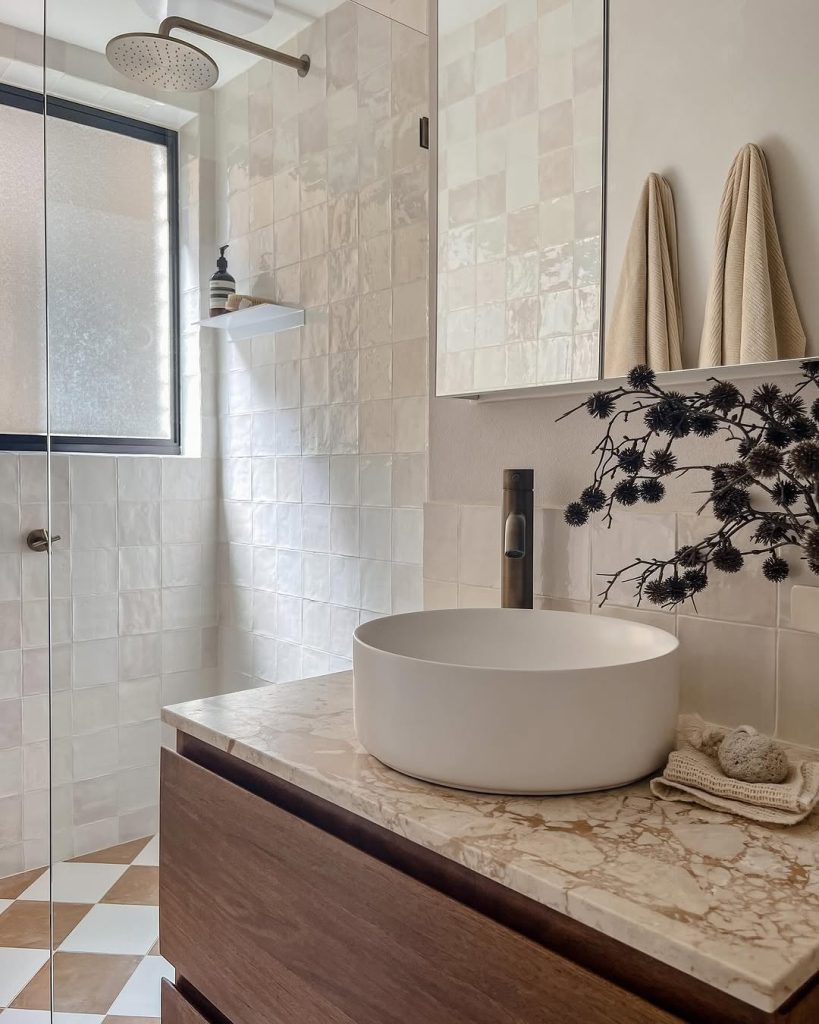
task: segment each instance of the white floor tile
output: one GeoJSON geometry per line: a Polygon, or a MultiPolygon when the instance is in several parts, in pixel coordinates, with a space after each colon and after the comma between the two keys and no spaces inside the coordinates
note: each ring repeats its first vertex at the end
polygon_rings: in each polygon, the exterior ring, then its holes
{"type": "Polygon", "coordinates": [[[47,961],[49,955],[48,950],[32,949],[0,948],[0,1006],[8,1006],[47,961]]]}
{"type": "Polygon", "coordinates": [[[98,904],[91,909],[58,948],[62,951],[116,954],[147,954],[159,937],[159,907],[106,904],[98,904]]]}
{"type": "Polygon", "coordinates": [[[0,915],[10,906],[11,906],[14,901],[8,900],[0,900],[0,915]]]}
{"type": "MultiPolygon", "coordinates": [[[[127,869],[128,865],[114,865],[87,863],[58,863],[53,870],[53,898],[55,902],[94,903],[98,902],[127,869]]],[[[49,872],[44,872],[19,898],[25,900],[47,901],[49,897],[49,872]]]]}
{"type": "Polygon", "coordinates": [[[154,836],[133,861],[133,864],[137,866],[159,866],[159,836],[154,836]]]}
{"type": "Polygon", "coordinates": [[[109,1015],[126,1016],[160,1017],[160,991],[162,978],[174,980],[174,969],[162,956],[148,956],[142,961],[117,998],[109,1011],[109,1015]]]}
{"type": "Polygon", "coordinates": [[[57,1012],[52,1015],[47,1011],[12,1009],[2,1010],[3,1024],[53,1024],[69,1024],[101,1024],[104,1019],[103,1015],[57,1012]]]}

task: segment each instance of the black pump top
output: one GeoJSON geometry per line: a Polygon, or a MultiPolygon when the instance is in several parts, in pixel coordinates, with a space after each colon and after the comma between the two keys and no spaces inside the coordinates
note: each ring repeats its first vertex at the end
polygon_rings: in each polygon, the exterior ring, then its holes
{"type": "Polygon", "coordinates": [[[229,247],[227,244],[219,248],[220,254],[219,258],[217,260],[217,267],[218,271],[223,272],[227,271],[228,266],[228,262],[224,254],[229,247]]]}

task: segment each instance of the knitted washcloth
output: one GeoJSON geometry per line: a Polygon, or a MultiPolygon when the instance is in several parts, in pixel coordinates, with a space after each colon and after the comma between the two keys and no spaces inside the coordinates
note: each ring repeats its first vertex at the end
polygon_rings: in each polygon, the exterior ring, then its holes
{"type": "Polygon", "coordinates": [[[677,750],[672,752],[662,776],[651,781],[651,790],[655,796],[666,800],[691,802],[760,822],[787,825],[792,825],[804,820],[819,803],[819,762],[791,759],[789,774],[782,784],[743,782],[727,777],[721,769],[712,745],[706,742],[703,749],[697,749],[702,743],[703,723],[695,719],[683,720],[677,750]]]}

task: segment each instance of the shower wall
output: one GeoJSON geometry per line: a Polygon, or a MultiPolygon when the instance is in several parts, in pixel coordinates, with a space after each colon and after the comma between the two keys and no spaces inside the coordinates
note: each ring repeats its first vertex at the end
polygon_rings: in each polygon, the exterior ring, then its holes
{"type": "MultiPolygon", "coordinates": [[[[212,185],[207,120],[197,119],[180,131],[183,318],[181,354],[184,450],[194,457],[52,455],[52,532],[61,536],[53,549],[52,628],[53,654],[52,733],[54,860],[71,857],[156,831],[161,706],[216,691],[215,539],[216,535],[215,378],[206,353],[201,360],[199,332],[186,327],[199,316],[199,254],[202,235],[210,243],[209,204],[199,205],[200,184],[212,185]]],[[[1,454],[0,459],[0,877],[47,863],[49,815],[49,714],[47,557],[25,548],[27,531],[47,524],[46,455],[1,454]]]]}
{"type": "Polygon", "coordinates": [[[349,667],[354,626],[372,616],[421,608],[422,510],[426,488],[428,226],[428,154],[419,148],[419,117],[428,113],[428,52],[426,35],[349,1],[314,23],[285,49],[311,55],[313,69],[305,80],[279,66],[262,61],[218,92],[216,104],[220,241],[230,242],[229,255],[238,290],[306,306],[306,327],[242,342],[218,342],[222,522],[219,547],[220,611],[220,684],[225,691],[349,667]]]}

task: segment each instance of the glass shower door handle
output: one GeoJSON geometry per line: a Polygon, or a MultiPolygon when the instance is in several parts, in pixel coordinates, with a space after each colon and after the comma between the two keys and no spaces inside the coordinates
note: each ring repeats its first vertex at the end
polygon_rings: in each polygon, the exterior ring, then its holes
{"type": "Polygon", "coordinates": [[[53,543],[62,539],[59,535],[50,538],[47,529],[36,529],[29,532],[26,538],[26,545],[33,551],[41,553],[47,552],[53,543]]]}

